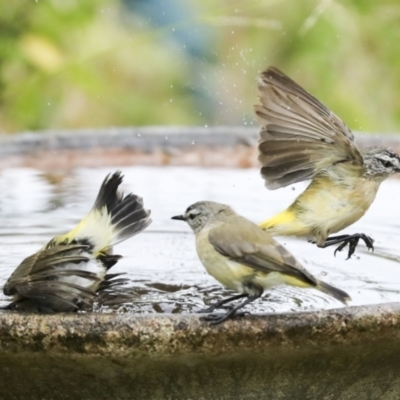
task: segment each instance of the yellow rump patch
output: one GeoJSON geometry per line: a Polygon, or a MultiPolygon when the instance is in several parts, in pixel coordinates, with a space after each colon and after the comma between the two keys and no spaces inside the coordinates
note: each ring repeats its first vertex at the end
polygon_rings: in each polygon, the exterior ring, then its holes
{"type": "Polygon", "coordinates": [[[271,218],[260,223],[259,225],[262,229],[266,230],[274,227],[278,225],[288,224],[291,223],[295,221],[295,215],[292,211],[287,209],[279,213],[271,218]]]}

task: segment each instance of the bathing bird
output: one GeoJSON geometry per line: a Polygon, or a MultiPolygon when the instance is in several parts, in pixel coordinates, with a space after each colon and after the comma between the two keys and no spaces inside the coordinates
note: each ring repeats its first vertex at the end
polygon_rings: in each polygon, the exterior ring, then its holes
{"type": "Polygon", "coordinates": [[[113,297],[113,291],[121,282],[120,274],[108,274],[109,269],[114,266],[122,256],[113,254],[113,246],[139,233],[151,224],[150,211],[144,208],[142,198],[134,194],[125,195],[118,189],[123,180],[122,172],[118,171],[104,179],[93,207],[89,213],[74,229],[67,233],[53,238],[40,250],[34,254],[24,259],[11,275],[3,288],[4,294],[8,296],[13,296],[13,302],[5,308],[43,313],[68,312],[75,311],[92,306],[97,299],[113,297]]]}
{"type": "Polygon", "coordinates": [[[202,201],[193,204],[187,208],[184,214],[172,217],[172,219],[186,221],[192,229],[195,235],[197,254],[208,273],[226,287],[239,293],[239,294],[221,301],[202,311],[211,312],[218,308],[222,308],[227,303],[242,298],[247,298],[224,314],[211,314],[203,318],[215,325],[235,316],[238,310],[260,297],[266,289],[282,284],[304,288],[315,288],[331,296],[345,304],[350,300],[350,296],[343,291],[317,279],[302,266],[286,248],[281,245],[257,225],[244,217],[237,214],[232,208],[227,205],[209,201],[202,201]]]}
{"type": "Polygon", "coordinates": [[[341,251],[348,245],[348,259],[352,256],[360,239],[364,241],[368,249],[373,249],[373,239],[363,233],[348,234],[329,236],[351,225],[364,215],[374,200],[380,185],[386,178],[400,172],[400,156],[389,149],[381,147],[371,147],[361,150],[356,144],[353,134],[346,124],[319,101],[277,68],[270,67],[260,74],[258,81],[258,91],[261,104],[255,106],[255,111],[260,127],[258,150],[262,176],[268,189],[273,190],[306,180],[312,181],[287,209],[260,223],[261,227],[273,236],[296,236],[305,237],[322,248],[339,244],[334,253],[341,251]]]}

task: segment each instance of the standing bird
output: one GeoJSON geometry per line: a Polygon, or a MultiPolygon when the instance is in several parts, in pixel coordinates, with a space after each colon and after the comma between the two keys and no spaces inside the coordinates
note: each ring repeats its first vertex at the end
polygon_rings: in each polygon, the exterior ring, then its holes
{"type": "Polygon", "coordinates": [[[311,274],[280,244],[258,226],[249,220],[239,215],[230,206],[210,201],[202,201],[189,206],[183,215],[175,216],[171,219],[186,221],[195,233],[197,253],[208,273],[229,289],[239,292],[240,294],[223,300],[202,311],[211,312],[229,302],[240,298],[247,297],[245,301],[237,305],[224,315],[212,314],[204,318],[214,324],[218,324],[235,315],[238,310],[260,297],[265,289],[282,284],[306,288],[315,288],[331,296],[345,304],[350,298],[346,293],[317,279],[311,274]]]}
{"type": "Polygon", "coordinates": [[[298,182],[311,179],[311,183],[287,209],[259,224],[272,235],[295,236],[304,236],[323,248],[340,243],[334,254],[349,245],[348,258],[353,254],[360,239],[364,241],[368,249],[373,249],[373,239],[362,233],[350,235],[328,236],[351,225],[364,215],[374,200],[381,182],[393,174],[400,172],[400,156],[387,148],[371,147],[361,150],[356,146],[352,132],[340,119],[315,98],[287,76],[274,67],[270,67],[259,76],[258,88],[261,105],[256,105],[254,109],[261,127],[259,142],[259,160],[262,165],[261,172],[267,188],[273,190],[298,182]]]}
{"type": "Polygon", "coordinates": [[[89,214],[69,233],[55,237],[46,245],[36,253],[22,261],[10,277],[3,288],[4,295],[13,296],[14,301],[5,308],[46,313],[74,311],[93,305],[96,298],[100,298],[113,290],[121,280],[114,279],[121,274],[107,274],[108,270],[117,263],[122,256],[113,255],[113,246],[141,232],[151,223],[150,212],[143,207],[143,199],[133,194],[124,195],[118,188],[124,178],[119,171],[112,175],[108,175],[103,182],[93,207],[89,214]]]}

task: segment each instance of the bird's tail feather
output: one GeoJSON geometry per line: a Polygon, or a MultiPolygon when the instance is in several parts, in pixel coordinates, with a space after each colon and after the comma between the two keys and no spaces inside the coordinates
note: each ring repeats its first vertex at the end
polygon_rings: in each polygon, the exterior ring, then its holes
{"type": "Polygon", "coordinates": [[[124,195],[122,191],[118,190],[119,186],[122,182],[123,178],[119,170],[113,174],[106,177],[102,184],[92,209],[88,215],[71,231],[67,234],[55,238],[57,243],[66,241],[68,243],[72,241],[85,244],[89,246],[94,254],[106,252],[108,248],[137,234],[143,230],[151,223],[150,214],[150,210],[145,209],[142,198],[133,194],[124,195]]]}
{"type": "Polygon", "coordinates": [[[117,189],[122,182],[123,178],[120,171],[116,171],[113,175],[109,175],[105,178],[95,202],[93,209],[101,211],[105,206],[110,217],[110,221],[112,228],[112,235],[109,246],[112,246],[129,238],[139,233],[143,230],[151,223],[150,214],[150,210],[145,209],[143,203],[143,199],[135,194],[129,194],[125,197],[122,192],[117,189]]]}
{"type": "Polygon", "coordinates": [[[136,195],[129,193],[121,202],[117,204],[115,208],[111,210],[111,221],[114,231],[111,245],[114,245],[131,237],[139,233],[147,227],[151,223],[150,214],[150,210],[145,209],[143,203],[143,199],[136,195]]]}
{"type": "Polygon", "coordinates": [[[123,195],[118,189],[123,180],[123,175],[122,177],[120,170],[111,175],[111,177],[109,173],[104,180],[101,186],[93,207],[93,209],[102,210],[106,206],[109,214],[117,205],[122,199],[123,195]]]}
{"type": "Polygon", "coordinates": [[[345,304],[347,304],[347,302],[351,300],[351,297],[345,292],[324,282],[318,280],[317,284],[317,288],[323,292],[331,296],[345,304]]]}

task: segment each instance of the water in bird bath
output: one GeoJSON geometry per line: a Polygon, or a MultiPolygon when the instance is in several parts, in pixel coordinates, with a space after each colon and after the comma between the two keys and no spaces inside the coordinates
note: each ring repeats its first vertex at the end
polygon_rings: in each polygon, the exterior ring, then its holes
{"type": "MultiPolygon", "coordinates": [[[[169,219],[174,215],[182,213],[191,203],[201,200],[213,200],[231,205],[236,211],[254,221],[258,222],[285,208],[306,187],[305,183],[274,191],[267,191],[257,169],[210,169],[179,167],[123,167],[125,178],[122,187],[126,192],[133,192],[142,196],[146,206],[152,210],[153,223],[145,232],[116,246],[115,253],[125,257],[112,269],[116,272],[126,272],[130,282],[131,302],[117,308],[113,311],[139,313],[166,313],[193,312],[202,308],[205,304],[231,294],[206,273],[196,255],[194,237],[187,224],[169,219]]],[[[2,286],[20,261],[39,249],[55,235],[67,232],[91,209],[101,183],[107,173],[116,171],[117,168],[80,169],[57,173],[47,173],[32,169],[5,169],[0,174],[0,285],[2,286]]],[[[320,249],[303,239],[285,238],[278,239],[317,277],[348,292],[353,299],[350,305],[356,305],[400,301],[400,248],[398,244],[400,191],[400,181],[390,180],[384,182],[371,208],[363,218],[343,233],[363,232],[375,238],[375,253],[368,252],[361,241],[352,259],[346,261],[347,251],[333,255],[334,248],[320,249]]],[[[315,290],[280,287],[266,292],[265,297],[246,308],[254,313],[313,310],[340,307],[341,303],[315,290]]],[[[7,305],[8,299],[1,294],[0,305],[7,305]]],[[[103,312],[112,310],[106,307],[103,312]]]]}

